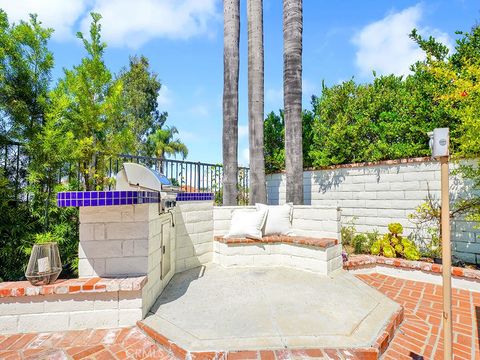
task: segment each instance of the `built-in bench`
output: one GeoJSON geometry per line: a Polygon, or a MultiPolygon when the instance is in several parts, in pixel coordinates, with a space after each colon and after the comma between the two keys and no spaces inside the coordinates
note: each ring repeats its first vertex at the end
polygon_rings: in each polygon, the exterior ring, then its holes
{"type": "Polygon", "coordinates": [[[214,236],[214,262],[226,267],[243,266],[265,266],[270,267],[277,266],[281,266],[310,271],[325,275],[342,268],[341,245],[338,244],[338,240],[333,238],[318,238],[302,236],[268,236],[264,237],[260,240],[245,238],[225,238],[222,236],[214,236]]]}
{"type": "Polygon", "coordinates": [[[34,286],[27,281],[7,282],[0,283],[0,333],[42,332],[85,329],[90,328],[113,328],[127,326],[132,326],[143,317],[142,308],[142,292],[147,282],[147,276],[140,277],[104,278],[99,277],[58,280],[52,285],[34,286]]]}
{"type": "Polygon", "coordinates": [[[238,209],[246,211],[255,211],[255,206],[229,206],[215,207],[213,213],[213,230],[214,234],[213,261],[225,267],[242,266],[281,266],[310,271],[325,275],[342,268],[342,263],[340,237],[340,210],[334,207],[294,205],[291,224],[292,236],[267,236],[259,240],[242,238],[236,239],[227,239],[223,236],[228,233],[233,212],[238,209]]]}

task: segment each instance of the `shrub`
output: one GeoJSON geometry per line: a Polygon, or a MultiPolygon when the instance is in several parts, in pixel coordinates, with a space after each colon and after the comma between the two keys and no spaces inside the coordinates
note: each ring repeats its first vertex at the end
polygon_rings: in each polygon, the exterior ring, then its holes
{"type": "Polygon", "coordinates": [[[364,234],[357,234],[353,237],[352,244],[352,245],[356,254],[360,254],[365,252],[365,244],[366,246],[368,240],[366,235],[364,234]]]}

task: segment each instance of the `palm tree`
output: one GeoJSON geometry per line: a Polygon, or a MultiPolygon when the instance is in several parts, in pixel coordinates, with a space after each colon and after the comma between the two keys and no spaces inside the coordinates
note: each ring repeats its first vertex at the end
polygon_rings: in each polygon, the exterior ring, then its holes
{"type": "Polygon", "coordinates": [[[168,155],[176,157],[176,155],[181,155],[184,160],[188,154],[188,149],[184,143],[179,139],[174,136],[179,133],[175,126],[171,127],[159,128],[149,136],[147,144],[148,148],[148,152],[151,154],[155,154],[156,157],[162,160],[168,155]]]}
{"type": "Polygon", "coordinates": [[[303,29],[302,6],[302,0],[283,0],[283,28],[284,50],[284,71],[283,75],[284,85],[284,103],[285,137],[286,177],[286,200],[295,204],[303,204],[303,167],[302,134],[302,33],[303,29]]]}
{"type": "Polygon", "coordinates": [[[240,0],[224,0],[224,76],[223,99],[223,205],[237,205],[238,161],[238,89],[239,67],[239,49],[240,27],[240,0]]]}
{"type": "Polygon", "coordinates": [[[264,121],[264,57],[263,34],[263,0],[247,0],[248,28],[248,96],[249,122],[250,182],[250,194],[249,198],[250,204],[261,203],[266,203],[266,190],[265,173],[263,125],[264,121]]]}

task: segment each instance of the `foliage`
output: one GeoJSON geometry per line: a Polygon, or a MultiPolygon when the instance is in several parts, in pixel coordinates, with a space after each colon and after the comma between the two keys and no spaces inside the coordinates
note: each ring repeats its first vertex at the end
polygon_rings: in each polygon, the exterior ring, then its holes
{"type": "Polygon", "coordinates": [[[354,217],[346,221],[346,225],[342,225],[340,232],[341,237],[341,241],[343,245],[353,245],[353,239],[356,233],[355,221],[359,218],[354,217]]]}
{"type": "Polygon", "coordinates": [[[11,183],[3,175],[3,171],[0,170],[0,201],[0,232],[0,281],[13,280],[20,280],[24,274],[24,268],[28,260],[22,249],[25,239],[39,228],[31,216],[27,204],[23,202],[14,200],[14,189],[11,183]]]}
{"type": "Polygon", "coordinates": [[[2,115],[0,130],[0,135],[2,131],[8,138],[23,141],[30,141],[39,129],[43,126],[45,109],[48,104],[47,94],[53,66],[53,56],[46,46],[53,30],[48,28],[43,28],[36,15],[30,15],[29,22],[21,21],[17,24],[10,25],[6,13],[0,9],[0,111],[2,115]]]}
{"type": "Polygon", "coordinates": [[[146,143],[146,147],[147,155],[151,156],[153,155],[160,159],[164,159],[165,155],[174,156],[180,154],[184,160],[188,154],[188,149],[184,143],[179,139],[174,136],[178,134],[178,130],[173,126],[171,127],[166,127],[163,129],[159,128],[154,131],[148,138],[146,143]]]}
{"type": "MultiPolygon", "coordinates": [[[[264,123],[264,145],[265,167],[266,173],[274,173],[285,169],[285,146],[284,137],[285,133],[284,120],[284,114],[282,110],[280,110],[278,115],[271,111],[267,116],[264,123]]],[[[313,163],[309,153],[309,143],[310,145],[313,137],[313,127],[314,117],[311,111],[304,110],[302,113],[303,139],[303,157],[304,167],[311,167],[313,163]]]]}
{"type": "Polygon", "coordinates": [[[142,155],[148,155],[145,145],[149,135],[162,128],[168,116],[167,112],[160,112],[158,108],[158,95],[162,85],[159,80],[157,75],[151,71],[148,59],[143,56],[132,56],[129,61],[129,67],[121,70],[117,78],[122,84],[122,108],[120,120],[123,124],[119,126],[131,129],[134,135],[133,147],[130,149],[122,149],[122,152],[129,152],[138,153],[142,155]]]}
{"type": "Polygon", "coordinates": [[[120,109],[122,89],[122,83],[114,80],[103,59],[106,44],[102,42],[100,37],[101,27],[99,22],[101,18],[100,14],[91,13],[92,21],[90,29],[90,39],[85,38],[83,34],[79,32],[77,36],[83,43],[87,56],[82,59],[81,63],[70,70],[64,70],[64,78],[60,80],[57,86],[51,94],[52,102],[52,120],[56,125],[73,134],[73,159],[80,164],[79,171],[83,178],[86,190],[101,189],[105,181],[105,168],[101,155],[118,153],[120,149],[132,148],[135,136],[123,124],[116,121],[120,116],[120,109]]]}
{"type": "Polygon", "coordinates": [[[34,14],[29,20],[10,25],[5,11],[0,10],[0,139],[3,145],[15,141],[22,145],[19,170],[21,190],[17,191],[16,177],[10,166],[6,166],[6,173],[0,173],[0,245],[0,280],[22,280],[31,246],[42,239],[55,239],[59,244],[60,253],[64,267],[63,276],[75,276],[78,260],[78,210],[74,208],[57,208],[55,195],[60,191],[101,188],[109,184],[110,179],[106,177],[107,161],[122,151],[146,155],[148,142],[154,150],[163,147],[166,154],[180,153],[186,157],[187,150],[178,138],[171,137],[177,132],[174,127],[163,128],[168,113],[159,111],[157,100],[161,85],[157,75],[150,70],[148,59],[142,56],[130,58],[129,66],[121,70],[117,76],[113,75],[103,60],[106,44],[101,41],[100,15],[93,13],[89,35],[77,34],[84,47],[86,54],[77,66],[65,71],[55,86],[51,85],[51,73],[54,63],[53,56],[47,45],[53,30],[44,27],[34,14]],[[147,141],[152,134],[171,134],[163,145],[161,136],[152,143],[147,141]]]}
{"type": "Polygon", "coordinates": [[[389,232],[379,239],[373,242],[370,248],[371,255],[382,255],[389,258],[402,257],[408,260],[417,260],[421,257],[418,249],[414,242],[402,236],[403,230],[403,226],[398,223],[392,223],[388,225],[389,232]]]}
{"type": "MultiPolygon", "coordinates": [[[[457,145],[455,154],[457,158],[470,159],[477,159],[480,155],[480,120],[480,85],[478,80],[480,76],[480,25],[475,25],[470,32],[458,32],[462,37],[457,40],[456,51],[450,58],[444,59],[429,58],[425,66],[427,70],[439,85],[436,99],[441,107],[445,109],[450,116],[458,120],[458,127],[452,134],[457,145]]],[[[480,221],[480,199],[478,195],[480,188],[480,169],[477,163],[460,165],[460,172],[473,183],[468,196],[460,200],[458,206],[467,215],[467,219],[478,222],[480,221]]]]}

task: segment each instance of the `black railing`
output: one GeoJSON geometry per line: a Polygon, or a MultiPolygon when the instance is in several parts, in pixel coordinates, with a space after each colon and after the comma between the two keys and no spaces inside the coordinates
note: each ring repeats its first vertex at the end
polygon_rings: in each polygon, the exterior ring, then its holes
{"type": "MultiPolygon", "coordinates": [[[[211,192],[215,194],[215,202],[221,204],[222,196],[223,165],[215,164],[140,156],[122,154],[113,156],[104,154],[103,157],[106,162],[106,175],[111,179],[115,178],[116,173],[120,170],[124,162],[133,162],[142,164],[165,175],[174,185],[179,187],[186,192],[211,192]]],[[[24,146],[18,143],[0,144],[0,166],[3,170],[5,176],[15,187],[15,195],[17,199],[24,199],[29,195],[22,191],[27,184],[27,176],[28,158],[24,146]]],[[[249,168],[239,166],[238,189],[238,203],[242,205],[248,203],[249,180],[249,168]]],[[[70,182],[74,179],[78,185],[82,183],[81,174],[77,171],[79,167],[66,164],[58,175],[58,182],[70,182]]],[[[110,190],[114,185],[114,181],[108,181],[110,190]]]]}
{"type": "MultiPolygon", "coordinates": [[[[222,199],[223,166],[219,164],[204,163],[170,159],[153,158],[151,157],[122,154],[121,155],[111,156],[108,160],[108,176],[113,177],[121,169],[121,165],[125,162],[132,162],[139,163],[163,174],[171,181],[173,185],[180,187],[183,191],[190,192],[211,192],[215,194],[215,199],[217,203],[221,203],[222,199]]],[[[248,204],[249,178],[249,168],[243,167],[239,167],[238,186],[238,204],[248,204]]]]}

